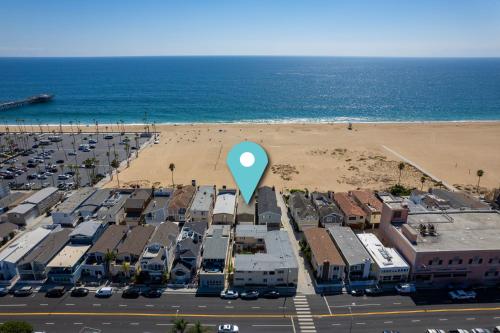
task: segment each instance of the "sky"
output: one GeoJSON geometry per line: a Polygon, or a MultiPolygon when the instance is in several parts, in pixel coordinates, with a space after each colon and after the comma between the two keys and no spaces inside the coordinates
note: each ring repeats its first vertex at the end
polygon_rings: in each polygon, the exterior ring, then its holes
{"type": "Polygon", "coordinates": [[[82,1],[62,0],[0,0],[0,57],[26,56],[149,56],[172,55],[272,55],[450,57],[500,57],[500,0],[353,0],[349,1],[325,0],[284,1],[278,0],[227,0],[135,0],[86,0],[82,1]]]}

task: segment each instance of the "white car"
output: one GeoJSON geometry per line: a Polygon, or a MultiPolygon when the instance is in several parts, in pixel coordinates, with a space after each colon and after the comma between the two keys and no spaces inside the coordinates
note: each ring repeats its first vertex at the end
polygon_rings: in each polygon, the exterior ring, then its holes
{"type": "Polygon", "coordinates": [[[218,333],[234,333],[239,332],[239,330],[238,326],[230,324],[222,324],[218,326],[218,333]]]}
{"type": "Polygon", "coordinates": [[[428,329],[427,328],[426,333],[447,333],[443,330],[439,329],[428,329]]]}
{"type": "Polygon", "coordinates": [[[113,293],[113,288],[111,287],[103,287],[98,289],[95,296],[98,297],[111,297],[113,293]]]}
{"type": "Polygon", "coordinates": [[[449,297],[453,300],[472,300],[476,298],[476,293],[473,291],[455,290],[457,291],[451,291],[448,293],[449,297]]]}
{"type": "Polygon", "coordinates": [[[416,288],[414,284],[406,283],[404,284],[399,284],[395,286],[396,291],[399,293],[403,294],[407,294],[416,292],[416,288]]]}
{"type": "Polygon", "coordinates": [[[475,333],[491,333],[491,331],[487,329],[481,328],[475,328],[470,332],[475,333]]]}
{"type": "Polygon", "coordinates": [[[237,291],[229,290],[225,290],[220,293],[220,297],[224,299],[236,299],[240,296],[239,295],[237,291]]]}

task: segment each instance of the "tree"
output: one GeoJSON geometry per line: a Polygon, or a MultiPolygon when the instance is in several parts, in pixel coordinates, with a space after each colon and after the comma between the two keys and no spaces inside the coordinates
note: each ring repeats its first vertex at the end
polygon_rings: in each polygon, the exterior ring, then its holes
{"type": "Polygon", "coordinates": [[[404,162],[400,162],[398,165],[399,175],[398,181],[398,185],[400,184],[401,176],[402,176],[402,172],[405,166],[405,163],[404,162]]]}
{"type": "Polygon", "coordinates": [[[169,170],[171,171],[172,187],[176,188],[175,187],[174,180],[174,175],[175,165],[174,163],[170,163],[169,166],[169,170]]]}
{"type": "Polygon", "coordinates": [[[105,254],[104,259],[106,266],[106,272],[108,277],[112,276],[111,275],[111,271],[110,266],[111,262],[115,260],[116,258],[116,253],[108,249],[106,253],[105,254]]]}
{"type": "Polygon", "coordinates": [[[476,174],[478,178],[477,187],[477,193],[479,193],[479,189],[480,181],[481,177],[484,175],[484,171],[482,169],[478,169],[480,170],[477,170],[476,174]]]}
{"type": "Polygon", "coordinates": [[[212,331],[209,328],[205,327],[198,321],[188,330],[188,333],[204,333],[212,331]]]}
{"type": "Polygon", "coordinates": [[[187,321],[186,321],[182,318],[178,319],[175,319],[172,321],[173,325],[171,332],[174,333],[184,333],[187,327],[188,323],[187,321]]]}
{"type": "Polygon", "coordinates": [[[126,261],[124,261],[122,265],[122,267],[125,277],[128,278],[130,277],[130,263],[126,261]]]}
{"type": "Polygon", "coordinates": [[[424,183],[426,182],[426,178],[427,177],[423,176],[420,178],[421,186],[421,192],[423,189],[424,183]]]}
{"type": "Polygon", "coordinates": [[[119,161],[115,158],[112,162],[111,160],[111,166],[114,170],[115,169],[117,181],[117,185],[119,189],[120,187],[120,186],[118,174],[118,169],[120,165],[119,161]]]}
{"type": "Polygon", "coordinates": [[[0,325],[0,333],[32,333],[33,329],[32,325],[24,321],[7,321],[0,325]]]}

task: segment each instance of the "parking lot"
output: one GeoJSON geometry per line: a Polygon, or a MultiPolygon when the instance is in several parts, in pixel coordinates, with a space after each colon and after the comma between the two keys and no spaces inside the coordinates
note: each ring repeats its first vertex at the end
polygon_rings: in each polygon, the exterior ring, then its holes
{"type": "Polygon", "coordinates": [[[12,189],[36,189],[49,186],[56,186],[63,190],[68,190],[78,186],[90,185],[90,179],[95,183],[105,177],[118,165],[112,161],[120,163],[134,156],[140,147],[152,137],[146,133],[68,133],[62,134],[54,133],[0,133],[0,173],[1,181],[8,184],[12,189]]]}

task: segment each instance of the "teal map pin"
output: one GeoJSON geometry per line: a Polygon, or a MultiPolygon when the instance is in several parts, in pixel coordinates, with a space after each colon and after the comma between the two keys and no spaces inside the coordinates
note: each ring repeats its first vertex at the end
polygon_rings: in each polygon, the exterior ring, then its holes
{"type": "Polygon", "coordinates": [[[265,170],[268,163],[268,158],[264,149],[259,145],[253,142],[244,141],[232,147],[227,156],[227,164],[241,192],[246,203],[249,203],[256,188],[265,170]]]}

